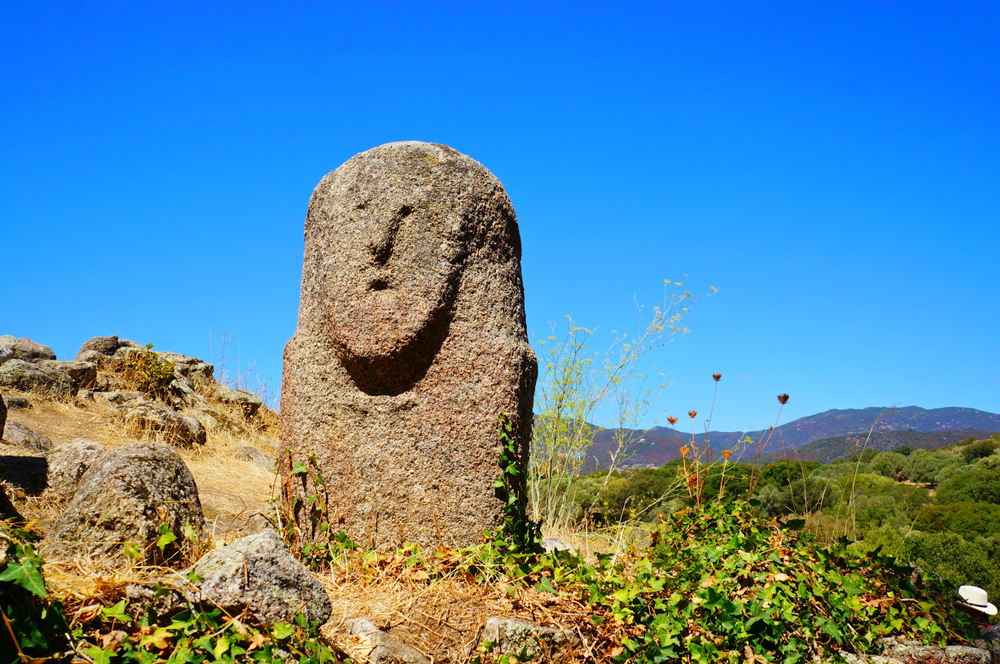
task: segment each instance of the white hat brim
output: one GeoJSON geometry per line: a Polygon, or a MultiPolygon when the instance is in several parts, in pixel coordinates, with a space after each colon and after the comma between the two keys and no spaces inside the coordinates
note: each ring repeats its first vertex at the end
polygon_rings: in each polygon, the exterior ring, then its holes
{"type": "Polygon", "coordinates": [[[993,604],[988,602],[985,606],[980,605],[976,605],[970,604],[966,602],[961,602],[962,605],[975,610],[983,613],[987,615],[996,615],[998,612],[998,608],[993,604]]]}

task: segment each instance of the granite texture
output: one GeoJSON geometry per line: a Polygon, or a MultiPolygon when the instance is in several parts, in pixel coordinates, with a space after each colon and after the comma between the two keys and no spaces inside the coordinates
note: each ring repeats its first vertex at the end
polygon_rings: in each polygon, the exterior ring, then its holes
{"type": "MultiPolygon", "coordinates": [[[[521,244],[514,210],[500,182],[483,165],[443,145],[405,141],[384,145],[360,154],[323,178],[313,193],[306,218],[304,263],[298,327],[285,349],[281,407],[282,445],[294,451],[284,462],[286,499],[320,493],[306,474],[288,475],[292,462],[315,454],[327,487],[330,522],[363,545],[394,546],[402,541],[463,546],[478,541],[481,532],[501,524],[503,503],[493,486],[498,474],[498,422],[503,414],[511,421],[522,468],[527,459],[537,362],[527,338],[520,262],[521,244]]],[[[311,528],[306,515],[299,513],[300,526],[311,528]]]]}

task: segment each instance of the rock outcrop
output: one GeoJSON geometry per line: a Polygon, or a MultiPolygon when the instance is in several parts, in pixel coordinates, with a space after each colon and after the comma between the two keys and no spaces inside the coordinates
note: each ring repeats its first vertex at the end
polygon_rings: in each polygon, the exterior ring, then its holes
{"type": "Polygon", "coordinates": [[[26,392],[35,392],[48,396],[70,396],[76,393],[77,389],[73,379],[66,373],[59,369],[37,363],[19,359],[11,359],[0,365],[0,387],[26,392]]]}
{"type": "Polygon", "coordinates": [[[56,355],[50,347],[41,344],[27,338],[15,338],[11,335],[4,335],[0,337],[0,347],[6,347],[10,352],[11,358],[29,362],[35,362],[41,360],[57,360],[56,355]]]}
{"type": "MultiPolygon", "coordinates": [[[[537,362],[527,339],[520,263],[521,247],[515,212],[500,182],[480,163],[445,146],[418,142],[391,143],[359,154],[323,178],[313,193],[306,220],[306,240],[298,328],[285,350],[282,390],[282,444],[301,460],[314,453],[328,489],[327,505],[351,538],[385,547],[406,540],[435,545],[465,546],[477,541],[482,531],[500,525],[506,496],[497,494],[500,419],[510,420],[517,464],[526,464],[537,362]]],[[[286,498],[323,494],[300,473],[286,498]]],[[[301,526],[311,528],[307,515],[299,513],[301,526]]],[[[514,483],[520,500],[524,484],[514,483]]]]}
{"type": "Polygon", "coordinates": [[[184,525],[188,524],[200,531],[204,525],[201,506],[195,481],[183,460],[168,446],[156,443],[134,443],[105,453],[84,473],[73,498],[62,515],[54,523],[53,532],[43,543],[46,558],[74,555],[107,555],[120,551],[126,543],[134,543],[142,550],[146,563],[157,564],[165,562],[184,542],[184,525]],[[160,526],[165,524],[178,539],[162,551],[156,545],[160,526]]]}

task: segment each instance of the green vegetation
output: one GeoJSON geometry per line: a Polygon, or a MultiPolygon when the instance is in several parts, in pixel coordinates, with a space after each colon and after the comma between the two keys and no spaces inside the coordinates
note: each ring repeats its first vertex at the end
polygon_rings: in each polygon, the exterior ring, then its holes
{"type": "Polygon", "coordinates": [[[937,574],[953,585],[969,583],[986,588],[992,596],[1000,596],[1000,448],[1000,434],[985,440],[966,439],[959,445],[933,450],[878,452],[866,450],[833,464],[781,460],[752,471],[752,464],[701,463],[695,472],[687,456],[657,468],[625,472],[602,472],[578,478],[560,478],[552,483],[576,502],[574,513],[577,528],[600,528],[644,522],[647,528],[676,510],[696,504],[695,497],[685,489],[696,477],[702,495],[732,505],[751,496],[761,517],[781,519],[805,518],[808,530],[821,541],[830,544],[845,536],[863,551],[873,551],[881,544],[887,552],[937,574]]]}
{"type": "Polygon", "coordinates": [[[114,375],[119,388],[163,396],[164,392],[174,378],[174,363],[162,360],[158,354],[153,351],[153,344],[146,344],[145,350],[137,349],[120,357],[101,358],[102,366],[107,368],[114,375]]]}

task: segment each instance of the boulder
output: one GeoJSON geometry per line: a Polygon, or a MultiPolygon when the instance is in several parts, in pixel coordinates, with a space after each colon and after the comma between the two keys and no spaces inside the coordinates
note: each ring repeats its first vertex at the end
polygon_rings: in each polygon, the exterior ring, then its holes
{"type": "Polygon", "coordinates": [[[255,448],[250,446],[240,446],[235,448],[233,455],[235,459],[252,463],[269,472],[275,473],[275,459],[255,448]]]}
{"type": "Polygon", "coordinates": [[[334,645],[354,662],[373,664],[431,664],[431,660],[415,649],[395,639],[386,632],[379,629],[369,618],[352,618],[343,622],[349,636],[345,639],[339,639],[334,645]]]}
{"type": "MultiPolygon", "coordinates": [[[[527,338],[520,260],[521,246],[515,212],[502,185],[484,166],[447,146],[416,142],[390,143],[359,154],[323,178],[312,194],[306,219],[303,276],[297,330],[285,348],[281,408],[281,443],[303,464],[312,454],[329,485],[329,511],[352,539],[388,548],[402,541],[462,547],[478,542],[482,532],[501,525],[508,496],[496,490],[501,417],[508,421],[513,452],[511,480],[515,503],[523,504],[537,360],[527,338]]],[[[315,531],[302,504],[317,491],[305,473],[286,478],[286,500],[299,499],[297,517],[305,537],[315,531]]]]}
{"type": "Polygon", "coordinates": [[[578,637],[570,630],[546,627],[518,619],[503,617],[491,617],[486,620],[483,632],[482,640],[493,644],[492,654],[498,655],[519,656],[524,649],[531,660],[541,661],[557,661],[566,656],[573,647],[579,643],[578,637]]]}
{"type": "Polygon", "coordinates": [[[83,476],[97,461],[106,451],[102,444],[82,438],[77,438],[71,442],[60,446],[47,454],[48,466],[48,485],[50,489],[64,496],[69,497],[75,493],[83,476]]]}
{"type": "Polygon", "coordinates": [[[240,410],[246,420],[251,420],[263,404],[262,400],[254,394],[241,390],[222,385],[217,385],[214,392],[217,399],[221,402],[240,410]]]}
{"type": "Polygon", "coordinates": [[[89,362],[97,364],[105,358],[110,356],[101,353],[96,350],[87,350],[85,351],[80,351],[75,358],[74,361],[81,362],[89,362]]]}
{"type": "Polygon", "coordinates": [[[207,429],[213,431],[227,431],[233,434],[240,434],[245,433],[240,426],[217,409],[205,402],[206,403],[197,404],[183,413],[195,418],[207,429]]]}
{"type": "Polygon", "coordinates": [[[173,596],[158,602],[151,587],[136,585],[129,586],[126,592],[132,601],[151,603],[160,612],[183,608],[187,602],[217,606],[233,616],[248,610],[264,624],[288,621],[300,612],[310,621],[325,622],[331,614],[332,605],[323,585],[308,569],[293,556],[278,533],[269,528],[256,534],[239,539],[229,545],[208,553],[190,568],[159,581],[173,587],[173,596]],[[199,579],[192,590],[190,580],[192,571],[199,579]]]}
{"type": "Polygon", "coordinates": [[[160,433],[168,443],[184,446],[203,445],[207,442],[207,433],[204,426],[194,417],[178,414],[165,405],[153,402],[143,402],[129,409],[125,416],[125,424],[137,431],[160,433]]]}
{"type": "Polygon", "coordinates": [[[113,390],[111,391],[94,391],[92,395],[94,402],[110,410],[125,411],[141,402],[146,402],[145,396],[142,392],[119,390],[113,390]]]}
{"type": "Polygon", "coordinates": [[[62,370],[19,359],[12,359],[0,366],[0,387],[26,392],[33,392],[48,396],[71,396],[76,393],[76,387],[72,378],[62,370]]]}
{"type": "Polygon", "coordinates": [[[88,389],[94,386],[97,376],[97,364],[90,362],[76,361],[41,360],[38,364],[67,374],[72,380],[77,389],[88,389]]]}
{"type": "Polygon", "coordinates": [[[105,356],[111,356],[117,351],[121,344],[116,334],[105,337],[94,337],[83,344],[80,348],[75,359],[78,361],[94,361],[86,358],[94,357],[94,353],[105,356]]]}
{"type": "Polygon", "coordinates": [[[200,532],[205,524],[194,478],[180,456],[167,445],[144,442],[131,444],[106,452],[84,473],[72,501],[54,523],[51,534],[44,542],[45,558],[106,555],[118,553],[127,542],[135,543],[144,553],[144,561],[149,564],[162,564],[172,557],[186,542],[183,525],[190,524],[200,532]],[[161,523],[178,537],[162,551],[156,545],[161,523]]]}
{"type": "Polygon", "coordinates": [[[13,352],[8,346],[0,344],[0,365],[14,358],[13,352]]]}
{"type": "Polygon", "coordinates": [[[52,449],[53,445],[52,441],[45,435],[39,431],[31,427],[13,422],[8,422],[3,436],[9,443],[33,452],[46,452],[52,449]]]}
{"type": "Polygon", "coordinates": [[[176,353],[168,352],[157,352],[158,356],[165,361],[174,363],[175,371],[188,380],[195,382],[213,382],[214,366],[200,359],[176,353]]]}
{"type": "Polygon", "coordinates": [[[39,360],[53,360],[57,359],[55,354],[50,347],[38,343],[28,338],[15,338],[10,335],[0,336],[0,346],[5,346],[11,351],[13,358],[29,362],[35,362],[39,360]]]}

